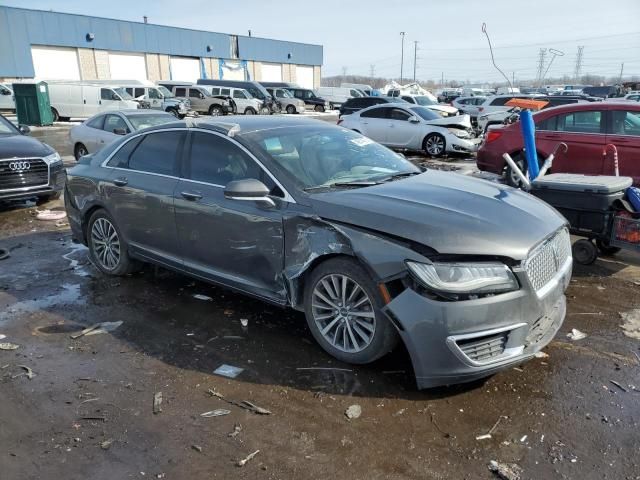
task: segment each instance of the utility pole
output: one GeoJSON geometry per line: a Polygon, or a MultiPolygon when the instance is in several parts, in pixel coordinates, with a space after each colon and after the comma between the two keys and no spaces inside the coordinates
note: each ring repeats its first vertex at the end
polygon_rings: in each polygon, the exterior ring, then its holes
{"type": "Polygon", "coordinates": [[[401,49],[401,60],[400,79],[400,84],[404,83],[403,82],[403,68],[404,48],[404,41],[406,32],[402,31],[400,34],[402,38],[401,49]]]}
{"type": "Polygon", "coordinates": [[[620,75],[619,79],[619,83],[622,83],[623,72],[624,70],[624,61],[621,65],[620,75]]]}
{"type": "Polygon", "coordinates": [[[547,50],[546,48],[540,48],[538,61],[536,83],[540,83],[539,82],[543,74],[545,61],[547,50]]]}
{"type": "Polygon", "coordinates": [[[414,61],[413,78],[414,84],[416,81],[416,77],[417,61],[418,41],[414,41],[414,61]]]}
{"type": "Polygon", "coordinates": [[[348,67],[344,66],[342,68],[342,75],[344,78],[347,74],[347,68],[348,67]]]}
{"type": "Polygon", "coordinates": [[[515,72],[512,72],[512,86],[516,85],[515,84],[515,72]]]}
{"type": "Polygon", "coordinates": [[[372,64],[370,66],[370,77],[373,78],[375,77],[375,66],[376,65],[372,64]]]}
{"type": "Polygon", "coordinates": [[[584,46],[578,46],[578,49],[576,58],[576,62],[574,72],[574,78],[577,84],[578,82],[579,84],[579,79],[581,71],[582,66],[583,54],[584,46]]]}

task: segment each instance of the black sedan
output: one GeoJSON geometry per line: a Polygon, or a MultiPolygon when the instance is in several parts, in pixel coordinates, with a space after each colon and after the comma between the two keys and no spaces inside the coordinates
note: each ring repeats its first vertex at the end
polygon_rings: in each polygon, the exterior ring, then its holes
{"type": "Polygon", "coordinates": [[[347,115],[371,106],[384,103],[409,103],[398,97],[376,96],[368,96],[364,97],[351,98],[341,105],[339,112],[339,116],[347,115]]]}
{"type": "Polygon", "coordinates": [[[0,201],[35,198],[39,201],[46,201],[59,198],[63,189],[65,180],[65,173],[62,161],[58,153],[51,147],[29,136],[29,127],[25,126],[16,127],[8,120],[0,114],[0,201]]]}
{"type": "Polygon", "coordinates": [[[123,275],[137,269],[141,261],[155,263],[304,313],[312,335],[329,354],[343,361],[362,365],[382,357],[402,339],[410,354],[419,388],[473,380],[529,359],[552,339],[565,317],[565,290],[570,278],[572,259],[565,219],[548,205],[518,190],[452,173],[420,170],[403,157],[357,133],[313,119],[245,116],[205,121],[171,123],[127,135],[97,153],[83,157],[69,172],[65,203],[74,238],[88,245],[93,262],[104,274],[123,275]]]}

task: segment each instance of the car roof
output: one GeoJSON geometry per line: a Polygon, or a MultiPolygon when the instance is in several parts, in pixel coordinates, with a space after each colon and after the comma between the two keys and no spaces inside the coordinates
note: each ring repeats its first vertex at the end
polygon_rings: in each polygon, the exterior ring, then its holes
{"type": "Polygon", "coordinates": [[[617,102],[582,102],[578,103],[575,103],[547,108],[540,111],[546,114],[551,112],[554,113],[568,113],[576,111],[607,110],[615,110],[623,108],[625,110],[637,111],[640,112],[640,104],[636,104],[632,102],[628,103],[617,102]]]}

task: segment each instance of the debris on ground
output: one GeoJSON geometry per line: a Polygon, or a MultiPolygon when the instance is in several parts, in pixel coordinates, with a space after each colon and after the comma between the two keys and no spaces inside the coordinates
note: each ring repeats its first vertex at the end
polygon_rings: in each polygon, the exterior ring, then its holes
{"type": "Polygon", "coordinates": [[[525,435],[521,437],[520,442],[522,443],[526,442],[526,441],[528,437],[528,435],[525,435]]]}
{"type": "Polygon", "coordinates": [[[620,389],[625,392],[628,392],[628,390],[619,383],[613,380],[610,380],[610,384],[611,383],[616,386],[620,389]]]}
{"type": "Polygon", "coordinates": [[[640,340],[640,309],[635,309],[628,312],[619,313],[625,324],[619,325],[623,330],[624,335],[628,337],[640,340]]]}
{"type": "Polygon", "coordinates": [[[112,332],[123,324],[123,321],[117,321],[115,322],[102,322],[95,324],[80,331],[70,335],[70,338],[75,339],[85,336],[95,335],[105,333],[112,332]]]}
{"type": "Polygon", "coordinates": [[[58,221],[63,219],[67,216],[65,210],[48,210],[50,209],[41,210],[35,209],[30,212],[35,218],[39,220],[50,221],[58,221]]]}
{"type": "Polygon", "coordinates": [[[200,294],[195,294],[194,293],[193,298],[204,301],[211,301],[213,300],[212,297],[200,294]]]}
{"type": "Polygon", "coordinates": [[[209,418],[219,416],[224,416],[230,414],[231,412],[230,410],[222,409],[218,409],[214,410],[205,412],[200,415],[202,417],[209,418]]]}
{"type": "Polygon", "coordinates": [[[362,412],[361,406],[356,404],[354,404],[347,408],[345,412],[345,416],[349,419],[356,419],[360,417],[362,412]]]}
{"type": "Polygon", "coordinates": [[[535,358],[539,358],[544,359],[549,358],[549,355],[546,353],[542,351],[541,351],[534,353],[535,358]]]}
{"type": "Polygon", "coordinates": [[[520,480],[521,476],[522,470],[517,464],[512,464],[500,463],[492,459],[488,467],[490,471],[497,475],[499,479],[506,480],[520,480]]]}
{"type": "Polygon", "coordinates": [[[223,364],[212,373],[219,375],[229,378],[235,378],[245,370],[243,368],[237,367],[231,365],[223,364]]]}
{"type": "Polygon", "coordinates": [[[225,397],[221,393],[217,392],[212,389],[208,389],[207,392],[209,395],[214,396],[230,404],[250,411],[257,414],[264,415],[269,415],[273,413],[266,409],[256,405],[251,402],[245,400],[240,402],[225,397]]]}
{"type": "Polygon", "coordinates": [[[1,248],[0,249],[0,260],[4,260],[10,257],[10,254],[9,249],[1,248]]]}
{"type": "Polygon", "coordinates": [[[6,338],[6,335],[2,334],[0,334],[0,340],[2,340],[6,338]]]}
{"type": "Polygon", "coordinates": [[[19,345],[11,343],[0,343],[0,350],[15,350],[19,348],[19,345]]]}
{"type": "Polygon", "coordinates": [[[393,417],[397,417],[403,415],[405,413],[406,409],[407,408],[404,408],[399,410],[393,414],[392,415],[393,417]]]}
{"type": "Polygon", "coordinates": [[[153,403],[153,413],[156,414],[162,412],[161,404],[163,400],[163,397],[162,392],[157,392],[154,394],[153,403]]]}
{"type": "Polygon", "coordinates": [[[14,376],[11,378],[17,378],[25,374],[30,381],[35,375],[30,367],[23,365],[18,365],[16,366],[25,370],[25,373],[22,373],[14,376]]]}
{"type": "Polygon", "coordinates": [[[242,430],[242,425],[238,423],[234,425],[234,429],[232,433],[231,431],[228,435],[229,438],[235,438],[242,430]]]}
{"type": "Polygon", "coordinates": [[[482,435],[476,436],[476,440],[481,441],[479,440],[491,439],[492,437],[492,435],[490,434],[484,434],[482,435]]]}
{"type": "Polygon", "coordinates": [[[201,453],[203,449],[202,448],[201,446],[197,445],[193,444],[195,445],[191,445],[191,448],[196,451],[200,453],[201,453]]]}
{"type": "Polygon", "coordinates": [[[498,426],[502,419],[508,419],[508,416],[500,416],[492,427],[487,433],[482,435],[476,436],[476,440],[481,440],[490,439],[492,438],[492,434],[498,426]]]}
{"type": "Polygon", "coordinates": [[[587,334],[578,330],[578,329],[573,328],[571,332],[566,335],[570,340],[575,341],[583,339],[587,337],[587,334]]]}
{"type": "Polygon", "coordinates": [[[113,439],[109,439],[100,443],[100,447],[104,450],[108,450],[113,442],[113,439]]]}
{"type": "Polygon", "coordinates": [[[351,372],[354,370],[350,369],[341,368],[327,367],[299,367],[295,369],[298,371],[323,370],[336,371],[340,371],[347,372],[351,372]]]}
{"type": "Polygon", "coordinates": [[[243,459],[238,461],[236,464],[238,467],[242,467],[257,455],[260,451],[261,450],[256,450],[256,451],[250,454],[246,457],[243,459]]]}

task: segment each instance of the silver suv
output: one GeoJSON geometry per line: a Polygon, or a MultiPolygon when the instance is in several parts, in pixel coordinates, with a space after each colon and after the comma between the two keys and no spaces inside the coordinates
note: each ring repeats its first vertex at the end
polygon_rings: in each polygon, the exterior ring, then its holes
{"type": "Polygon", "coordinates": [[[139,85],[123,85],[123,88],[133,97],[137,100],[146,100],[149,104],[151,109],[161,110],[172,114],[180,119],[184,118],[190,111],[190,101],[187,99],[178,99],[173,93],[163,86],[156,87],[139,85]]]}
{"type": "Polygon", "coordinates": [[[177,97],[181,99],[186,99],[190,101],[192,109],[199,113],[214,116],[224,115],[233,113],[233,108],[229,100],[211,95],[203,86],[197,85],[176,85],[166,84],[165,87],[169,90],[177,97]]]}
{"type": "Polygon", "coordinates": [[[266,106],[262,100],[254,98],[248,91],[244,89],[225,86],[221,86],[203,85],[202,87],[206,89],[212,96],[220,96],[232,98],[232,108],[235,103],[235,113],[248,115],[263,114],[270,114],[270,109],[266,106]]]}
{"type": "Polygon", "coordinates": [[[299,113],[303,113],[305,110],[305,103],[303,100],[295,98],[286,88],[267,87],[267,91],[272,95],[280,105],[280,109],[290,114],[299,113]]]}

